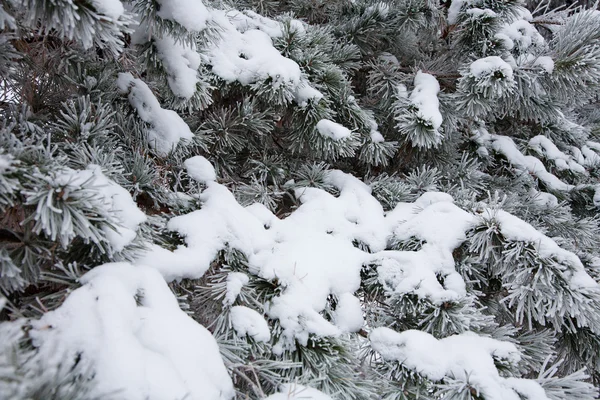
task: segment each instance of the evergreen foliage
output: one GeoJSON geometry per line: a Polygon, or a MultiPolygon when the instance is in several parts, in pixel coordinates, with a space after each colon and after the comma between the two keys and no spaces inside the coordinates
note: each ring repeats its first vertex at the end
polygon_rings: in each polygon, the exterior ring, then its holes
{"type": "MultiPolygon", "coordinates": [[[[51,399],[221,399],[478,399],[596,399],[600,385],[600,124],[600,13],[595,5],[556,8],[545,2],[530,10],[521,0],[354,0],[234,1],[182,0],[0,0],[0,399],[51,399]],[[90,343],[109,347],[129,333],[158,355],[176,354],[170,338],[121,319],[121,309],[84,302],[87,296],[117,301],[151,319],[174,314],[170,300],[193,319],[198,342],[176,344],[206,350],[215,340],[221,356],[203,370],[199,360],[168,359],[176,373],[186,377],[178,365],[192,365],[204,374],[195,384],[181,377],[185,391],[137,393],[137,386],[114,388],[104,372],[112,361],[90,350],[90,343]],[[76,341],[68,332],[83,315],[103,330],[81,329],[91,336],[76,341]],[[196,385],[211,387],[199,397],[196,385]]],[[[191,321],[178,314],[172,319],[183,327],[191,321]]]]}

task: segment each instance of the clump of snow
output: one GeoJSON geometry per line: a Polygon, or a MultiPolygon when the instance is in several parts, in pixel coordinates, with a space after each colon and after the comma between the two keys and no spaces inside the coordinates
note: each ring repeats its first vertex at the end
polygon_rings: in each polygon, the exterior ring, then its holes
{"type": "Polygon", "coordinates": [[[269,396],[264,400],[332,400],[331,397],[315,389],[307,387],[302,385],[296,384],[286,384],[281,386],[278,393],[269,396]]]}
{"type": "Polygon", "coordinates": [[[470,4],[470,0],[455,0],[453,1],[452,1],[450,6],[448,10],[448,15],[447,17],[448,25],[455,25],[458,21],[460,14],[464,5],[470,4]]]}
{"type": "Polygon", "coordinates": [[[565,272],[565,278],[567,278],[570,286],[573,290],[584,288],[599,288],[598,284],[592,277],[588,275],[580,259],[573,253],[560,247],[554,240],[546,236],[542,233],[526,222],[502,210],[491,211],[486,209],[485,213],[488,217],[492,217],[498,221],[500,230],[506,239],[511,240],[532,243],[539,253],[541,258],[553,259],[562,264],[569,267],[571,270],[565,272]]]}
{"type": "Polygon", "coordinates": [[[118,393],[119,397],[134,400],[188,399],[193,400],[226,400],[234,397],[233,385],[221,358],[216,341],[208,331],[180,310],[176,299],[160,274],[153,269],[145,267],[135,267],[127,263],[114,263],[96,267],[81,278],[82,287],[72,292],[61,307],[44,315],[39,321],[33,322],[30,334],[42,357],[50,365],[62,365],[66,363],[93,364],[95,386],[91,395],[105,395],[109,393],[118,393]]]}
{"type": "MultiPolygon", "coordinates": [[[[76,170],[65,168],[58,172],[54,179],[56,184],[64,187],[63,196],[66,200],[72,191],[85,187],[96,190],[105,207],[114,216],[113,228],[107,227],[103,229],[113,251],[120,252],[136,238],[138,225],[146,221],[146,216],[136,205],[128,191],[105,176],[99,166],[91,164],[84,170],[76,170]]],[[[67,225],[62,228],[68,229],[67,225]]]]}
{"type": "Polygon", "coordinates": [[[360,300],[349,293],[344,293],[339,296],[335,311],[333,316],[335,325],[345,332],[357,332],[363,327],[364,322],[360,300]]]}
{"type": "Polygon", "coordinates": [[[201,63],[201,59],[195,48],[187,44],[181,42],[177,42],[169,36],[165,35],[163,38],[155,40],[155,44],[158,56],[166,70],[168,83],[172,91],[175,95],[190,100],[196,91],[196,86],[199,81],[198,76],[198,69],[201,63]]]}
{"type": "Polygon", "coordinates": [[[222,304],[227,305],[231,305],[234,303],[241,292],[242,288],[249,282],[249,278],[246,274],[239,272],[232,272],[227,275],[226,290],[226,294],[222,304]]]}
{"type": "Polygon", "coordinates": [[[300,107],[305,107],[308,103],[309,99],[317,102],[323,98],[323,94],[316,89],[311,86],[307,79],[301,79],[301,80],[296,90],[294,100],[300,107]]]}
{"type": "Polygon", "coordinates": [[[230,318],[232,325],[238,336],[243,337],[248,336],[259,342],[268,342],[270,339],[270,331],[268,325],[263,316],[254,310],[244,306],[233,306],[230,311],[230,318]]]}
{"type": "Polygon", "coordinates": [[[443,119],[439,109],[439,101],[437,96],[440,90],[439,84],[436,78],[432,75],[418,71],[415,77],[414,82],[415,87],[412,92],[409,99],[413,105],[417,108],[417,116],[429,125],[436,133],[441,126],[443,119]]]}
{"type": "Polygon", "coordinates": [[[95,9],[101,14],[110,18],[114,21],[118,20],[124,13],[125,11],[124,7],[120,0],[90,0],[95,9]]]}
{"type": "Polygon", "coordinates": [[[341,140],[351,136],[352,132],[347,128],[339,124],[329,120],[323,119],[316,124],[316,128],[319,133],[324,137],[329,138],[335,141],[341,140]]]}
{"type": "Polygon", "coordinates": [[[476,19],[483,18],[493,18],[497,17],[497,14],[493,11],[489,9],[471,8],[466,11],[466,14],[476,19]]]}
{"type": "Polygon", "coordinates": [[[488,77],[494,75],[499,71],[501,74],[501,79],[505,79],[512,80],[513,76],[513,68],[501,58],[497,56],[491,56],[489,57],[482,58],[471,63],[469,70],[471,75],[479,79],[483,77],[488,77]]]}
{"type": "Polygon", "coordinates": [[[513,42],[513,44],[510,48],[515,47],[522,51],[526,51],[531,47],[540,47],[544,45],[545,41],[544,39],[534,26],[524,19],[520,19],[504,26],[499,32],[513,42]]]}
{"type": "Polygon", "coordinates": [[[415,330],[409,330],[399,333],[387,328],[375,328],[369,336],[372,348],[387,360],[400,362],[406,367],[434,381],[440,381],[447,377],[468,381],[484,398],[492,400],[520,400],[524,390],[528,393],[535,395],[530,400],[548,400],[543,389],[535,381],[513,378],[508,379],[500,376],[493,360],[499,359],[507,363],[515,365],[522,357],[514,344],[476,335],[470,332],[447,337],[439,340],[427,333],[415,330]]]}
{"type": "Polygon", "coordinates": [[[195,31],[199,32],[205,29],[209,20],[211,15],[209,11],[201,0],[156,0],[161,5],[157,15],[161,18],[176,22],[191,31],[195,31]]]}
{"type": "Polygon", "coordinates": [[[195,180],[200,183],[206,184],[207,182],[211,182],[216,180],[216,174],[213,166],[207,159],[202,156],[195,156],[184,161],[184,165],[189,175],[195,180]]]}
{"type": "Polygon", "coordinates": [[[548,74],[552,74],[554,70],[554,62],[551,57],[547,56],[539,56],[535,61],[533,65],[541,67],[548,74]]]}
{"type": "Polygon", "coordinates": [[[541,135],[538,135],[529,140],[529,147],[539,153],[544,155],[549,159],[553,160],[558,170],[567,170],[586,175],[588,174],[585,168],[577,162],[570,156],[560,151],[552,141],[546,137],[541,135]]]}
{"type": "MultiPolygon", "coordinates": [[[[201,194],[202,208],[186,215],[177,216],[169,221],[168,228],[182,235],[186,244],[172,252],[155,248],[140,261],[158,268],[166,279],[197,278],[205,273],[220,250],[230,247],[241,251],[248,259],[248,272],[278,285],[282,292],[263,305],[266,317],[279,321],[282,333],[273,349],[277,353],[298,344],[306,344],[310,335],[335,336],[345,331],[354,331],[362,327],[362,314],[354,294],[360,287],[362,266],[368,264],[375,265],[379,281],[388,293],[413,294],[437,304],[449,301],[458,301],[467,296],[465,282],[456,269],[452,252],[466,240],[466,234],[478,221],[478,217],[457,207],[449,194],[431,192],[425,193],[413,203],[400,203],[391,211],[385,214],[381,205],[371,194],[371,189],[358,179],[340,171],[330,171],[325,182],[339,190],[338,197],[315,187],[297,188],[295,194],[302,205],[284,219],[280,219],[262,206],[242,207],[227,188],[213,181],[207,183],[207,187],[201,194]],[[424,244],[416,251],[386,250],[389,238],[397,241],[416,240],[424,244]],[[331,297],[340,300],[330,322],[323,314],[331,297]],[[355,243],[368,248],[370,252],[360,250],[355,243]]],[[[241,282],[232,277],[233,283],[228,304],[234,303],[241,282]]],[[[566,258],[566,254],[556,250],[554,256],[566,258]]],[[[522,240],[539,240],[538,236],[522,240]]]]}
{"type": "Polygon", "coordinates": [[[117,85],[122,94],[128,94],[128,98],[131,106],[135,108],[140,118],[152,126],[148,133],[148,138],[150,146],[161,156],[165,156],[181,141],[192,139],[193,135],[188,126],[178,114],[174,111],[161,108],[160,104],[152,92],[146,84],[139,79],[135,79],[130,73],[120,73],[117,80],[117,85]]]}
{"type": "Polygon", "coordinates": [[[13,161],[14,163],[14,158],[9,154],[0,154],[0,175],[6,174],[8,172],[12,169],[13,161]]]}
{"type": "Polygon", "coordinates": [[[575,187],[563,182],[559,178],[547,171],[542,162],[537,158],[533,156],[526,156],[521,153],[511,138],[506,136],[498,135],[490,135],[491,146],[493,150],[504,155],[513,166],[528,172],[534,175],[545,183],[546,185],[554,190],[563,191],[569,191],[575,187]]]}

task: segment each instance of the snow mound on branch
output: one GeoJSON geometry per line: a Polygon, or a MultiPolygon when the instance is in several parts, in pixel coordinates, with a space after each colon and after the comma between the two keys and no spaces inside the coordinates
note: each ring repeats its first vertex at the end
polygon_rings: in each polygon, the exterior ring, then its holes
{"type": "Polygon", "coordinates": [[[296,384],[286,384],[281,386],[279,393],[268,396],[265,400],[332,400],[331,397],[315,389],[307,387],[302,385],[296,384]]]}
{"type": "Polygon", "coordinates": [[[439,101],[437,96],[440,90],[439,84],[436,78],[432,75],[418,71],[415,77],[414,82],[415,87],[412,92],[409,98],[411,102],[418,110],[417,115],[424,121],[431,125],[432,129],[437,132],[437,131],[441,126],[443,119],[439,109],[439,101]]]}
{"type": "Polygon", "coordinates": [[[369,336],[372,348],[387,360],[400,362],[405,366],[434,381],[440,381],[446,377],[466,381],[488,400],[522,400],[521,394],[532,400],[548,400],[545,392],[539,384],[532,380],[501,377],[495,365],[494,359],[515,365],[522,357],[514,344],[476,335],[469,332],[444,338],[439,340],[427,333],[415,330],[409,330],[399,333],[387,328],[375,328],[369,336]]]}
{"type": "Polygon", "coordinates": [[[246,274],[239,272],[230,272],[227,277],[227,281],[226,285],[227,289],[225,298],[223,301],[224,306],[231,305],[234,303],[241,292],[242,288],[249,282],[249,278],[246,274]]]}
{"type": "Polygon", "coordinates": [[[118,0],[92,0],[91,2],[95,9],[100,13],[116,21],[124,14],[125,10],[123,4],[118,0]]]}
{"type": "Polygon", "coordinates": [[[168,35],[155,41],[158,57],[164,65],[167,75],[167,80],[170,88],[175,95],[190,100],[196,91],[196,86],[199,81],[198,74],[198,69],[201,63],[201,57],[194,47],[181,42],[177,42],[168,35]]]}
{"type": "Polygon", "coordinates": [[[205,158],[201,156],[195,156],[184,161],[184,165],[189,175],[195,180],[200,183],[205,183],[217,180],[216,179],[216,174],[214,168],[210,162],[205,158]]]}
{"type": "Polygon", "coordinates": [[[491,56],[476,60],[470,65],[469,70],[472,76],[479,79],[480,78],[489,76],[499,72],[502,74],[502,78],[505,79],[512,80],[513,76],[513,70],[511,66],[501,58],[497,56],[491,56]]]}
{"type": "Polygon", "coordinates": [[[81,278],[83,286],[70,294],[61,307],[44,315],[40,320],[33,323],[33,329],[30,334],[44,359],[53,365],[60,365],[69,361],[89,364],[93,369],[97,384],[94,388],[97,394],[118,393],[119,397],[131,400],[161,400],[170,398],[197,400],[226,400],[234,397],[233,385],[221,358],[216,341],[208,331],[180,310],[177,301],[162,277],[156,270],[146,267],[135,267],[127,263],[114,263],[96,267],[81,278]]]}
{"type": "Polygon", "coordinates": [[[191,31],[195,31],[199,32],[205,29],[209,20],[210,20],[211,14],[201,0],[157,0],[160,5],[160,10],[156,13],[161,18],[176,22],[191,31]]]}
{"type": "Polygon", "coordinates": [[[230,311],[230,318],[232,325],[238,336],[242,337],[249,336],[258,342],[268,342],[271,336],[269,328],[267,323],[261,315],[256,311],[244,306],[233,306],[230,311]]]}
{"type": "Polygon", "coordinates": [[[323,119],[316,124],[316,128],[319,133],[324,137],[329,138],[336,141],[349,137],[352,133],[349,129],[339,124],[329,120],[323,119]]]}
{"type": "Polygon", "coordinates": [[[144,82],[139,79],[135,79],[130,73],[120,73],[117,80],[117,85],[122,94],[128,94],[128,98],[131,106],[135,108],[140,118],[145,122],[149,123],[153,127],[148,132],[148,138],[150,146],[161,156],[166,156],[181,141],[192,139],[193,135],[188,126],[178,114],[174,111],[161,108],[160,104],[150,89],[144,82]]]}
{"type": "Polygon", "coordinates": [[[64,196],[68,197],[70,191],[84,187],[96,190],[106,207],[106,209],[114,215],[113,228],[105,227],[104,231],[106,238],[109,242],[113,251],[120,252],[136,238],[138,226],[142,223],[146,221],[146,215],[139,209],[128,191],[105,176],[98,165],[90,164],[86,170],[74,170],[69,168],[65,168],[60,171],[54,179],[57,184],[65,186],[64,196]]]}
{"type": "MultiPolygon", "coordinates": [[[[363,324],[360,304],[353,295],[360,287],[362,267],[373,265],[386,292],[401,295],[414,294],[435,304],[462,300],[467,294],[464,280],[456,269],[452,252],[466,240],[466,232],[478,223],[478,217],[457,207],[449,194],[431,192],[425,193],[413,203],[400,203],[386,215],[381,205],[371,194],[371,188],[353,176],[335,170],[328,172],[326,182],[339,190],[339,196],[335,196],[323,190],[311,187],[297,188],[295,194],[301,205],[285,219],[280,219],[261,206],[242,207],[227,188],[215,182],[209,182],[199,198],[203,203],[202,208],[186,215],[177,216],[169,221],[167,228],[182,235],[186,244],[172,252],[156,248],[139,261],[160,269],[166,279],[197,278],[204,274],[220,251],[228,247],[239,250],[247,257],[249,274],[276,283],[282,292],[263,305],[265,314],[280,323],[283,333],[273,349],[276,353],[295,346],[297,342],[305,346],[310,335],[335,336],[344,332],[359,330],[363,324]],[[420,243],[420,249],[413,251],[388,250],[388,241],[420,243]],[[330,321],[323,314],[332,296],[339,301],[330,321]]],[[[553,255],[572,263],[578,262],[575,255],[559,250],[553,241],[553,255]]],[[[227,302],[232,305],[239,292],[245,282],[236,282],[227,302]]],[[[527,241],[546,240],[534,232],[515,239],[527,241]]],[[[582,276],[564,276],[577,286],[589,276],[582,271],[582,276]]]]}

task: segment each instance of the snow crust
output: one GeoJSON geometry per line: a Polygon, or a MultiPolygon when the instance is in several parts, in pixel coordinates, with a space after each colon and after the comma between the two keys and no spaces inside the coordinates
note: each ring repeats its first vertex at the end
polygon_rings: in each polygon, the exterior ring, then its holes
{"type": "Polygon", "coordinates": [[[161,156],[165,156],[181,141],[185,141],[193,138],[193,135],[188,126],[180,116],[174,111],[161,108],[160,104],[150,89],[144,82],[139,79],[135,79],[130,73],[120,73],[117,80],[117,85],[121,93],[128,94],[128,98],[131,106],[135,108],[140,118],[145,122],[149,123],[153,127],[148,132],[148,138],[150,146],[161,156]]]}
{"type": "Polygon", "coordinates": [[[264,318],[256,311],[244,306],[233,306],[230,311],[230,318],[232,325],[238,336],[243,337],[248,336],[259,342],[268,342],[271,336],[268,325],[264,318]]]}
{"type": "Polygon", "coordinates": [[[441,126],[443,119],[439,109],[439,101],[437,96],[440,90],[439,84],[436,78],[432,75],[418,71],[415,76],[414,83],[415,87],[412,92],[409,99],[414,106],[418,109],[417,114],[422,120],[430,124],[433,130],[437,132],[437,131],[441,126]]]}
{"type": "Polygon", "coordinates": [[[349,129],[339,124],[329,120],[323,119],[316,124],[316,128],[319,133],[324,137],[329,138],[335,141],[338,141],[348,137],[353,133],[349,129]]]}
{"type": "Polygon", "coordinates": [[[80,363],[91,363],[95,376],[94,394],[118,393],[119,397],[134,400],[188,399],[193,400],[226,400],[234,397],[233,385],[221,358],[216,341],[208,331],[180,310],[176,299],[160,274],[152,268],[131,265],[127,263],[113,263],[96,267],[81,278],[82,287],[72,292],[60,308],[45,314],[39,321],[33,322],[33,329],[30,333],[43,358],[53,365],[74,362],[81,357],[80,363]]]}
{"type": "MultiPolygon", "coordinates": [[[[113,251],[120,252],[135,239],[139,225],[146,221],[146,216],[136,205],[128,191],[105,176],[98,165],[90,164],[86,170],[74,170],[69,168],[65,168],[59,171],[55,177],[55,183],[64,187],[64,198],[68,198],[71,192],[86,187],[97,191],[98,196],[102,201],[107,209],[113,216],[114,229],[105,226],[104,231],[106,238],[109,242],[113,251]]],[[[67,226],[62,226],[64,230],[71,229],[67,226]]]]}
{"type": "Polygon", "coordinates": [[[213,166],[207,159],[202,156],[195,156],[184,161],[184,165],[189,175],[195,180],[200,183],[205,183],[217,180],[216,179],[216,174],[213,166]]]}
{"type": "Polygon", "coordinates": [[[484,398],[492,400],[522,400],[521,394],[528,394],[528,400],[549,400],[540,385],[534,381],[522,379],[501,377],[494,363],[494,359],[499,359],[510,364],[517,364],[521,356],[514,344],[476,335],[470,332],[447,337],[439,340],[425,332],[414,330],[409,330],[399,333],[388,328],[375,328],[369,336],[372,348],[378,352],[386,360],[399,361],[405,366],[434,381],[439,381],[446,377],[468,381],[484,398]]]}

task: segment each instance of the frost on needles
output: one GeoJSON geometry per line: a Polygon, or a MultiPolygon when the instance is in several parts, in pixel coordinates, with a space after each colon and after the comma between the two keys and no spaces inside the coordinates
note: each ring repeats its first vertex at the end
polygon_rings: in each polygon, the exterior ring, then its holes
{"type": "Polygon", "coordinates": [[[0,399],[114,399],[151,400],[308,399],[589,400],[597,398],[600,385],[600,218],[600,114],[597,94],[600,82],[600,13],[593,8],[536,6],[513,0],[458,0],[442,4],[423,0],[234,1],[170,0],[4,0],[0,7],[0,399]]]}

